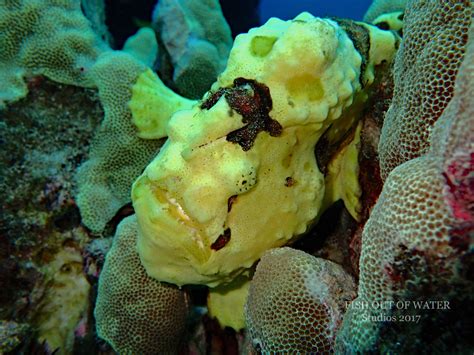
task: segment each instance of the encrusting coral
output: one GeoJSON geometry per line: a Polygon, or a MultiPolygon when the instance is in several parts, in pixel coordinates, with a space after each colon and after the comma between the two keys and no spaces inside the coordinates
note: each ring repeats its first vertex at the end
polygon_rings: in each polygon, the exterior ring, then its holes
{"type": "Polygon", "coordinates": [[[285,247],[267,251],[262,257],[252,281],[245,309],[245,315],[250,339],[254,347],[262,353],[282,353],[293,352],[326,354],[334,352],[334,341],[348,302],[356,297],[356,288],[353,278],[340,266],[330,261],[315,257],[302,251],[285,247]]]}
{"type": "Polygon", "coordinates": [[[98,335],[112,345],[115,351],[126,354],[137,353],[143,354],[174,353],[178,351],[184,334],[188,309],[187,299],[183,290],[179,290],[176,286],[162,283],[148,277],[140,262],[138,254],[135,247],[137,235],[136,216],[129,216],[121,222],[114,238],[113,245],[107,256],[100,278],[96,306],[94,313],[97,324],[98,335]]]}
{"type": "Polygon", "coordinates": [[[170,76],[169,82],[165,79],[166,83],[171,85],[183,96],[193,99],[199,99],[210,87],[224,69],[232,44],[231,31],[222,13],[220,4],[218,0],[159,0],[156,6],[152,18],[153,26],[157,33],[164,53],[161,53],[158,69],[162,77],[170,76]],[[171,73],[167,73],[168,66],[171,73]]]}
{"type": "Polygon", "coordinates": [[[24,77],[34,75],[44,75],[57,82],[88,87],[95,85],[89,76],[85,75],[100,53],[107,49],[106,45],[100,40],[92,30],[88,21],[81,12],[80,1],[30,0],[29,1],[17,0],[12,1],[2,0],[0,4],[0,49],[0,86],[0,108],[7,102],[15,101],[25,96],[28,92],[24,77]]]}
{"type": "Polygon", "coordinates": [[[473,12],[472,2],[468,0],[461,1],[441,1],[410,2],[405,12],[404,21],[404,37],[395,63],[394,72],[395,89],[392,103],[385,118],[379,148],[381,175],[384,180],[397,165],[424,154],[428,151],[430,144],[430,134],[433,126],[451,99],[454,91],[454,82],[465,51],[469,26],[472,20],[473,12]]]}
{"type": "MultiPolygon", "coordinates": [[[[60,1],[40,0],[28,1],[16,0],[0,2],[0,28],[2,32],[0,43],[2,50],[0,54],[0,106],[20,99],[27,94],[26,78],[33,75],[43,75],[57,82],[85,87],[98,88],[100,100],[105,112],[105,117],[91,147],[90,160],[84,164],[78,173],[78,187],[77,197],[83,223],[95,233],[99,234],[103,232],[105,226],[122,206],[130,202],[130,188],[132,183],[156,153],[163,142],[156,140],[142,140],[136,134],[137,127],[133,124],[131,111],[127,104],[131,96],[131,86],[148,67],[138,58],[119,51],[112,51],[93,30],[90,23],[82,14],[80,1],[60,1]]],[[[163,94],[157,104],[165,105],[168,101],[179,100],[180,96],[167,89],[163,89],[163,94]]],[[[136,48],[132,50],[133,38],[125,49],[145,61],[154,61],[147,52],[138,53],[136,48]]],[[[151,42],[156,41],[151,30],[142,30],[151,42]]],[[[168,116],[173,112],[167,111],[168,116]]]]}
{"type": "MultiPolygon", "coordinates": [[[[27,344],[41,334],[42,342],[51,352],[61,347],[59,353],[71,352],[75,341],[74,330],[82,311],[86,313],[90,307],[89,286],[82,274],[81,248],[89,239],[87,232],[80,225],[80,215],[74,200],[74,174],[81,162],[87,155],[88,145],[103,114],[93,90],[53,82],[44,77],[28,77],[27,82],[29,91],[26,97],[14,103],[9,103],[6,109],[0,111],[0,135],[2,139],[2,147],[0,155],[0,198],[1,202],[0,227],[0,319],[13,321],[20,324],[31,324],[26,333],[20,336],[20,344],[10,351],[28,352],[27,344]]],[[[6,349],[0,346],[0,353],[9,353],[6,349]]]]}
{"type": "Polygon", "coordinates": [[[237,37],[224,72],[200,105],[177,113],[172,117],[167,127],[168,139],[158,155],[133,186],[132,198],[139,225],[138,251],[148,274],[156,279],[176,284],[204,284],[212,286],[229,281],[252,266],[267,249],[284,245],[305,231],[318,218],[324,196],[324,177],[317,166],[314,151],[317,141],[333,122],[344,119],[344,112],[353,102],[362,88],[367,86],[374,80],[374,66],[392,58],[398,43],[396,34],[360,23],[370,42],[370,49],[363,58],[354,46],[361,47],[359,43],[353,42],[342,26],[331,20],[316,18],[306,12],[291,21],[271,19],[263,26],[237,37]]]}
{"type": "Polygon", "coordinates": [[[375,24],[377,18],[379,18],[382,16],[393,13],[403,13],[406,6],[407,0],[374,0],[366,12],[364,16],[364,21],[375,24]]]}
{"type": "Polygon", "coordinates": [[[124,45],[122,51],[127,53],[138,59],[143,63],[149,67],[153,67],[158,55],[158,45],[155,33],[150,27],[145,27],[138,30],[136,34],[128,38],[124,45]]]}
{"type": "MultiPolygon", "coordinates": [[[[454,84],[447,85],[454,88],[451,93],[453,98],[433,125],[431,146],[426,154],[402,164],[389,174],[380,197],[365,227],[362,239],[362,249],[358,297],[346,313],[343,326],[338,338],[339,351],[347,353],[361,353],[377,351],[411,353],[429,345],[441,352],[461,352],[473,347],[472,338],[466,333],[474,314],[472,299],[473,290],[472,277],[468,271],[472,266],[474,199],[472,191],[474,154],[473,136],[474,128],[473,82],[474,78],[474,28],[472,24],[469,31],[469,40],[463,61],[455,55],[449,57],[457,63],[462,62],[454,84]]],[[[405,21],[423,21],[412,11],[427,2],[414,2],[408,5],[405,21]]],[[[407,41],[404,53],[412,53],[407,41]]],[[[439,67],[433,66],[430,70],[438,74],[439,67]]],[[[440,100],[447,100],[442,91],[440,100]]],[[[458,17],[450,17],[452,21],[458,21],[458,17]]],[[[405,60],[401,55],[396,61],[405,60]]],[[[463,38],[464,34],[460,33],[456,36],[463,38]]],[[[414,117],[418,123],[421,117],[414,117]]]]}
{"type": "Polygon", "coordinates": [[[89,159],[80,168],[77,173],[78,186],[77,203],[81,212],[82,222],[95,233],[100,234],[106,225],[121,207],[130,202],[130,185],[157,152],[162,143],[158,140],[143,140],[138,137],[136,128],[132,120],[132,114],[128,104],[132,94],[131,90],[132,86],[140,75],[147,70],[145,65],[126,53],[110,51],[101,55],[91,70],[93,76],[99,92],[99,98],[104,109],[104,118],[91,144],[89,159]]]}

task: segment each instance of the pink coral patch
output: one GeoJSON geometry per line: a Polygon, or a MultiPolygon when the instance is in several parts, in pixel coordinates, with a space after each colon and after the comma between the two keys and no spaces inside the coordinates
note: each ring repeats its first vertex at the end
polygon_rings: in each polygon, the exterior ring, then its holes
{"type": "Polygon", "coordinates": [[[446,186],[444,190],[444,197],[454,216],[457,220],[474,222],[474,152],[456,152],[453,157],[446,162],[446,168],[443,174],[446,180],[446,186]]]}

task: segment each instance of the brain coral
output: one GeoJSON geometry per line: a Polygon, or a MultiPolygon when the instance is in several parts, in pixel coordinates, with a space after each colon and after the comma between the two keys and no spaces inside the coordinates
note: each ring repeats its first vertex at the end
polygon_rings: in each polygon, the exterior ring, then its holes
{"type": "Polygon", "coordinates": [[[404,38],[395,61],[394,76],[395,85],[393,101],[386,115],[380,140],[379,149],[382,179],[386,179],[391,170],[402,163],[426,153],[430,145],[430,133],[434,124],[449,102],[453,94],[455,78],[464,54],[468,30],[472,17],[472,1],[467,0],[451,1],[413,1],[408,4],[404,18],[404,38]]]}
{"type": "Polygon", "coordinates": [[[115,351],[121,354],[144,354],[177,353],[184,331],[188,308],[186,296],[183,291],[174,286],[161,283],[148,277],[140,262],[135,246],[137,234],[136,216],[131,216],[122,221],[118,228],[112,247],[108,254],[99,280],[98,297],[94,313],[96,318],[98,335],[111,344],[115,351]]]}
{"type": "MultiPolygon", "coordinates": [[[[434,126],[432,145],[427,154],[402,164],[391,172],[385,183],[383,190],[363,233],[358,297],[345,315],[343,326],[338,337],[339,350],[351,353],[373,351],[409,353],[422,350],[435,349],[441,353],[473,350],[474,345],[468,329],[474,316],[472,275],[468,271],[472,266],[472,258],[474,223],[474,198],[472,187],[474,183],[474,101],[474,41],[470,40],[466,55],[455,83],[454,96],[434,126]],[[411,308],[415,301],[444,300],[448,307],[425,311],[411,308]],[[408,306],[383,309],[375,306],[362,309],[360,305],[386,301],[401,302],[408,301],[408,306]],[[416,317],[407,323],[385,320],[406,315],[416,317]]],[[[474,35],[474,27],[470,26],[470,36],[474,35]]]]}
{"type": "Polygon", "coordinates": [[[14,101],[26,95],[27,91],[26,85],[23,80],[24,76],[42,74],[57,82],[92,87],[94,82],[86,75],[88,70],[100,53],[107,49],[106,45],[95,35],[88,21],[81,12],[80,1],[27,0],[0,0],[0,82],[2,86],[0,92],[0,106],[6,101],[14,101]]]}
{"type": "Polygon", "coordinates": [[[246,322],[252,342],[257,349],[265,353],[283,353],[290,352],[313,353],[332,353],[336,332],[342,320],[346,304],[355,297],[355,284],[352,278],[344,271],[342,267],[330,261],[314,257],[308,253],[285,247],[278,249],[273,249],[264,254],[258,266],[252,281],[245,309],[246,322]]]}

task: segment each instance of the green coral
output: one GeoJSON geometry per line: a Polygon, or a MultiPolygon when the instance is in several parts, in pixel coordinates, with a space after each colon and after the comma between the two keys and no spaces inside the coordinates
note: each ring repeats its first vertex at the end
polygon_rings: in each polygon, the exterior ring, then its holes
{"type": "Polygon", "coordinates": [[[77,173],[78,187],[77,202],[80,209],[83,223],[94,232],[100,233],[119,209],[130,201],[130,188],[133,181],[147,164],[156,154],[162,142],[158,140],[143,140],[138,137],[136,129],[132,121],[132,117],[128,104],[132,94],[130,89],[138,76],[146,70],[145,65],[129,55],[121,52],[108,52],[101,56],[90,72],[99,90],[99,97],[104,109],[105,114],[104,119],[91,145],[89,160],[82,165],[77,173]]]}
{"type": "Polygon", "coordinates": [[[151,28],[145,27],[138,30],[136,34],[128,38],[123,47],[123,51],[133,56],[142,62],[149,67],[153,67],[158,55],[158,46],[155,33],[151,28]]]}
{"type": "MultiPolygon", "coordinates": [[[[27,94],[25,78],[35,75],[44,75],[57,82],[98,89],[100,100],[105,112],[105,116],[91,146],[90,158],[80,169],[77,174],[78,187],[77,200],[84,224],[95,233],[101,233],[106,225],[119,209],[130,201],[130,187],[132,183],[155,154],[162,143],[156,140],[145,141],[137,137],[137,130],[133,123],[128,103],[132,95],[131,90],[132,85],[147,68],[140,60],[122,52],[111,50],[93,31],[89,22],[82,13],[80,1],[62,1],[42,0],[24,1],[17,0],[0,2],[0,45],[2,49],[0,56],[0,82],[7,84],[0,92],[0,105],[17,100],[27,94]]],[[[156,53],[137,53],[137,43],[143,42],[143,37],[153,44],[154,34],[149,30],[139,31],[142,39],[131,38],[126,48],[146,62],[152,62],[156,53]]],[[[165,102],[173,93],[169,91],[160,103],[165,102]]]]}
{"type": "MultiPolygon", "coordinates": [[[[226,61],[232,45],[231,31],[222,13],[219,1],[215,0],[203,0],[199,1],[189,0],[160,0],[154,12],[154,25],[164,50],[168,55],[163,61],[169,60],[172,67],[172,78],[170,78],[178,92],[191,99],[198,99],[208,90],[219,74],[225,67],[226,61]]],[[[167,66],[162,63],[163,68],[167,66]]]]}
{"type": "Polygon", "coordinates": [[[1,0],[0,5],[0,70],[0,81],[6,85],[0,92],[0,106],[6,103],[20,99],[26,95],[27,89],[24,79],[27,76],[42,74],[57,82],[90,87],[94,85],[87,72],[99,54],[107,49],[90,27],[90,24],[82,14],[79,1],[68,1],[34,0],[29,1],[15,0],[1,0]]]}

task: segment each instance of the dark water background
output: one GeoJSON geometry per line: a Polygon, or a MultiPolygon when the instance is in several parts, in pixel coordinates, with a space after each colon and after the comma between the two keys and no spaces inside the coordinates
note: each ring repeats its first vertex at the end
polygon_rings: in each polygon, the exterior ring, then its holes
{"type": "Polygon", "coordinates": [[[271,17],[278,17],[282,19],[291,19],[303,11],[307,11],[314,15],[319,17],[330,16],[334,16],[346,18],[351,18],[357,20],[362,20],[364,14],[369,6],[372,2],[372,0],[261,0],[260,7],[260,19],[262,24],[266,22],[271,17]]]}
{"type": "MultiPolygon", "coordinates": [[[[250,28],[262,25],[271,17],[278,17],[285,20],[291,19],[303,11],[307,11],[318,17],[331,16],[360,20],[373,0],[219,0],[225,17],[231,28],[233,37],[241,33],[247,32],[250,28]]],[[[106,20],[108,28],[114,38],[113,48],[121,49],[126,39],[137,31],[139,27],[138,23],[149,23],[157,0],[105,0],[106,8],[106,20]]]]}

